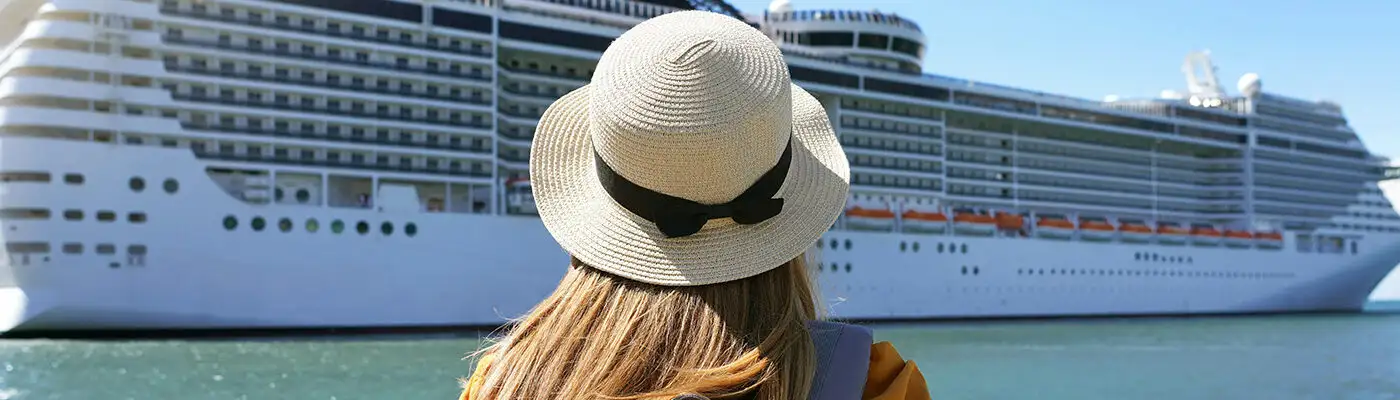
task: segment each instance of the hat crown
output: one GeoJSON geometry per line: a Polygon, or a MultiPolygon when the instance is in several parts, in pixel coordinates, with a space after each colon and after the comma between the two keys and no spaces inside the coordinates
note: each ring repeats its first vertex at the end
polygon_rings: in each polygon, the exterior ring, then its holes
{"type": "Polygon", "coordinates": [[[759,31],[737,19],[705,11],[681,11],[646,20],[620,36],[602,55],[593,78],[589,112],[592,122],[590,133],[595,152],[616,172],[639,185],[658,192],[706,204],[716,204],[732,200],[773,167],[788,143],[792,118],[791,83],[783,56],[775,43],[759,31]]]}

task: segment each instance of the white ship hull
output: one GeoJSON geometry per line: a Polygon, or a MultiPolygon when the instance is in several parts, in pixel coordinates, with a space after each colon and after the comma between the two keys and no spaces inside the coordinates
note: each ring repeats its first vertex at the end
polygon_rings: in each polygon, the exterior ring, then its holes
{"type": "MultiPolygon", "coordinates": [[[[208,165],[184,151],[69,141],[0,138],[0,163],[6,171],[45,171],[84,174],[83,185],[6,183],[0,202],[7,207],[35,206],[56,210],[48,220],[4,221],[5,242],[53,242],[51,254],[27,257],[12,250],[0,270],[0,332],[136,329],[226,329],[449,326],[494,326],[520,315],[550,292],[566,267],[567,260],[536,218],[480,214],[390,213],[364,209],[251,205],[232,199],[203,173],[208,165]],[[63,220],[57,209],[147,213],[144,223],[63,220]],[[177,194],[163,193],[156,184],[139,194],[126,188],[133,175],[155,183],[171,177],[181,182],[177,194]],[[335,219],[367,222],[374,228],[363,236],[350,229],[335,235],[326,227],[335,219]],[[61,243],[84,243],[89,250],[76,256],[60,252],[61,243]],[[123,249],[135,243],[148,246],[144,259],[131,259],[123,249]],[[269,220],[262,232],[249,230],[247,221],[256,215],[269,220]],[[102,242],[116,245],[116,254],[99,255],[90,250],[102,242]],[[291,232],[280,232],[275,222],[284,216],[296,222],[291,232]],[[241,221],[236,230],[226,231],[220,222],[231,214],[241,221]],[[412,221],[419,230],[413,238],[402,235],[402,225],[412,221]],[[377,228],[383,221],[396,224],[394,233],[386,237],[377,228]],[[321,222],[318,232],[308,232],[303,225],[311,217],[321,222]]],[[[832,231],[822,240],[819,253],[821,294],[833,317],[859,320],[1038,316],[1359,311],[1373,287],[1400,261],[1400,235],[1376,232],[1359,239],[1358,253],[1302,253],[1289,242],[1280,250],[1067,241],[1041,239],[832,231]]]]}

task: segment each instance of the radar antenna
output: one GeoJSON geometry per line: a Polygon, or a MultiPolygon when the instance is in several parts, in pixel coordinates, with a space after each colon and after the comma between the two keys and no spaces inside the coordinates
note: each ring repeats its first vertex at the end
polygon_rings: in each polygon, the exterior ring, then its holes
{"type": "Polygon", "coordinates": [[[1198,52],[1193,52],[1187,55],[1182,69],[1186,75],[1189,94],[1208,98],[1222,98],[1225,94],[1216,76],[1216,68],[1209,57],[1209,50],[1198,52]]]}

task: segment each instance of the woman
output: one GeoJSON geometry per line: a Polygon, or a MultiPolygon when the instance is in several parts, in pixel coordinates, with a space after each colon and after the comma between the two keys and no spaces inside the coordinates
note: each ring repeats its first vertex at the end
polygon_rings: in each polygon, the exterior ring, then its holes
{"type": "Polygon", "coordinates": [[[874,344],[864,327],[820,322],[804,255],[843,211],[849,185],[848,164],[820,102],[790,81],[783,56],[773,41],[739,20],[710,12],[684,11],[653,18],[622,34],[602,55],[591,83],[560,98],[542,116],[533,141],[530,170],[537,209],[546,228],[573,258],[560,287],[485,351],[461,399],[743,399],[766,400],[827,399],[928,399],[924,381],[913,362],[904,362],[888,343],[874,344]]]}

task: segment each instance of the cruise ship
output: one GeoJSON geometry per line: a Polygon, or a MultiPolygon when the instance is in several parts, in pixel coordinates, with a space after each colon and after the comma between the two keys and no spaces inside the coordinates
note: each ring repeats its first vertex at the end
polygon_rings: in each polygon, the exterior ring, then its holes
{"type": "Polygon", "coordinates": [[[0,0],[0,239],[0,332],[24,333],[497,326],[525,312],[554,288],[569,261],[534,214],[527,160],[536,119],[556,98],[587,83],[602,52],[621,32],[647,18],[694,8],[741,18],[771,36],[788,58],[790,77],[822,101],[853,166],[849,209],[811,251],[812,267],[829,317],[860,321],[978,318],[1327,312],[1359,312],[1374,286],[1400,261],[1400,218],[1377,187],[1391,169],[1359,141],[1338,104],[1269,93],[1252,73],[1226,91],[1206,52],[1185,57],[1186,88],[1136,99],[1083,99],[930,74],[922,66],[925,51],[937,51],[914,21],[891,13],[848,10],[800,10],[783,0],[750,14],[718,0],[0,0]]]}

